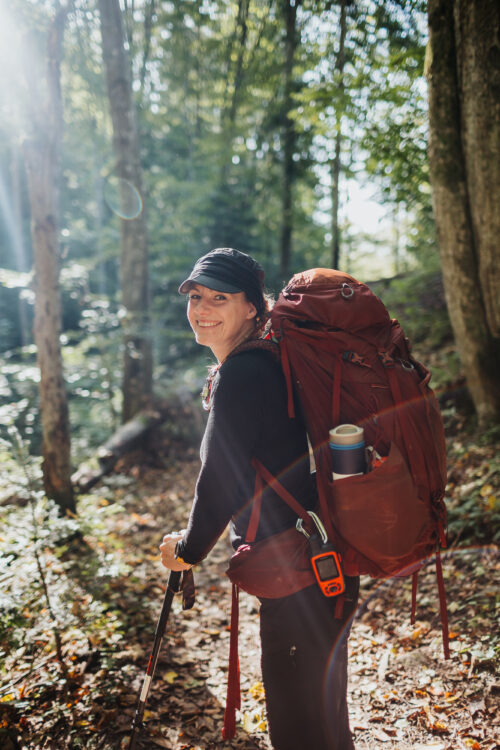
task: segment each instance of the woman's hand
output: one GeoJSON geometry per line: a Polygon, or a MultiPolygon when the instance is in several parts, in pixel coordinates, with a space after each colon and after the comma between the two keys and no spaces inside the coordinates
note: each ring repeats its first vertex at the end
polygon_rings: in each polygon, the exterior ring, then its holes
{"type": "Polygon", "coordinates": [[[159,548],[161,553],[161,562],[164,567],[173,571],[178,571],[176,572],[187,570],[192,567],[190,564],[181,562],[175,558],[175,548],[177,544],[182,538],[182,534],[176,533],[171,533],[164,536],[159,548]]]}

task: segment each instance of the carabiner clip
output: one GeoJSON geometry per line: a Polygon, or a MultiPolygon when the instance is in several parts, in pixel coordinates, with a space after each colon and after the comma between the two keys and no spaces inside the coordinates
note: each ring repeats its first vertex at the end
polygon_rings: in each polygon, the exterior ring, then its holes
{"type": "MultiPolygon", "coordinates": [[[[321,537],[322,544],[326,544],[328,541],[328,537],[324,526],[317,514],[311,511],[306,511],[311,517],[321,537]]],[[[299,518],[296,523],[296,527],[298,531],[302,533],[308,540],[311,535],[304,529],[303,524],[303,519],[299,518]]]]}
{"type": "Polygon", "coordinates": [[[354,290],[353,289],[348,283],[344,282],[343,284],[342,282],[341,294],[343,298],[347,299],[351,298],[354,294],[354,290]]]}

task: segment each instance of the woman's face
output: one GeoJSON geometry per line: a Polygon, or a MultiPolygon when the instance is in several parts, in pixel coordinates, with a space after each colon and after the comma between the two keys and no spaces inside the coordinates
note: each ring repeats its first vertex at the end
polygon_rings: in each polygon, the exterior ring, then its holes
{"type": "Polygon", "coordinates": [[[211,348],[217,359],[221,361],[253,330],[256,313],[256,307],[247,300],[243,292],[230,294],[217,291],[204,286],[193,284],[188,294],[188,307],[187,316],[196,338],[197,343],[211,348]]]}

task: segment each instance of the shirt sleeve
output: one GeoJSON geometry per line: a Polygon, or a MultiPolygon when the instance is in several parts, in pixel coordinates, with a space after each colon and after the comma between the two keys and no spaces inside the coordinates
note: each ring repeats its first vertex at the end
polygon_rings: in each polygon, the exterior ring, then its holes
{"type": "Polygon", "coordinates": [[[229,359],[220,369],[214,390],[213,401],[201,449],[202,463],[186,533],[178,549],[179,554],[187,563],[196,564],[208,554],[232,517],[252,499],[255,475],[251,462],[257,444],[262,423],[263,396],[265,363],[261,355],[241,354],[229,359]]]}

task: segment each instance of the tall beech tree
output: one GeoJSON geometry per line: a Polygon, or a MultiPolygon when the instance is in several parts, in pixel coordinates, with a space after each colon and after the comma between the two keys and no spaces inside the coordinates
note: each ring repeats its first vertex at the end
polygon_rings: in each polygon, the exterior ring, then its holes
{"type": "Polygon", "coordinates": [[[66,390],[64,381],[59,337],[61,329],[61,303],[59,283],[59,271],[58,212],[61,144],[63,123],[60,81],[61,52],[67,7],[59,7],[48,28],[44,76],[37,75],[38,65],[26,69],[29,97],[28,112],[29,132],[23,145],[23,149],[28,181],[31,212],[31,224],[36,286],[34,332],[40,376],[40,403],[42,430],[43,479],[46,493],[57,502],[62,511],[75,512],[75,503],[71,481],[70,436],[66,390]]]}
{"type": "Polygon", "coordinates": [[[283,277],[289,276],[292,247],[293,219],[293,194],[296,172],[294,159],[297,137],[295,124],[291,111],[295,105],[293,97],[295,83],[294,74],[294,68],[296,52],[299,42],[299,34],[297,26],[297,9],[301,4],[301,0],[281,0],[280,4],[285,27],[284,48],[284,85],[283,108],[283,171],[282,214],[280,260],[280,272],[283,277]]]}
{"type": "MultiPolygon", "coordinates": [[[[336,115],[335,150],[330,164],[331,176],[331,200],[332,204],[331,223],[331,248],[332,268],[339,269],[340,253],[340,228],[339,221],[340,191],[341,157],[342,129],[342,114],[340,110],[336,115]]],[[[344,90],[345,43],[347,30],[346,13],[347,0],[341,0],[339,25],[340,29],[338,49],[335,62],[335,70],[338,76],[338,86],[341,98],[344,90]]]]}
{"type": "Polygon", "coordinates": [[[430,59],[428,68],[430,129],[429,157],[434,208],[447,302],[459,353],[465,369],[468,385],[480,423],[500,420],[500,271],[498,241],[500,234],[500,44],[500,4],[495,0],[429,0],[428,9],[430,40],[430,59]]]}
{"type": "Polygon", "coordinates": [[[130,63],[126,46],[126,37],[119,0],[99,0],[103,57],[113,130],[113,143],[116,160],[116,175],[120,201],[121,277],[122,303],[126,314],[122,322],[124,334],[124,365],[122,389],[123,395],[122,418],[124,422],[136,414],[150,400],[152,389],[152,349],[150,315],[150,299],[148,261],[148,236],[145,216],[139,148],[139,135],[132,92],[130,63]],[[142,203],[141,210],[131,216],[126,204],[130,198],[131,191],[140,195],[142,203]]]}

